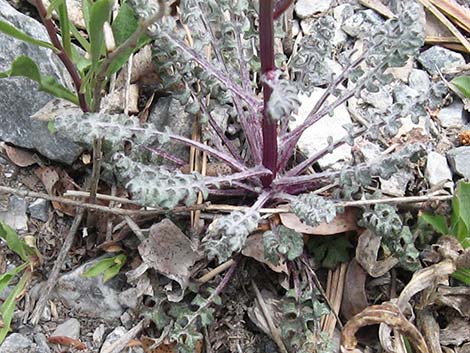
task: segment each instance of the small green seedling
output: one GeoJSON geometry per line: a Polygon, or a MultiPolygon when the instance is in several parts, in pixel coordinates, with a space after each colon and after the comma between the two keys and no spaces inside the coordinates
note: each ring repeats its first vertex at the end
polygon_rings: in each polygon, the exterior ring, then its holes
{"type": "Polygon", "coordinates": [[[0,238],[4,241],[10,250],[19,256],[24,263],[0,275],[0,293],[12,283],[16,277],[21,277],[0,307],[0,338],[0,345],[3,341],[10,330],[12,320],[18,297],[23,293],[32,277],[33,271],[39,260],[39,254],[37,249],[28,245],[25,241],[21,240],[13,229],[4,223],[0,221],[0,238]]]}
{"type": "MultiPolygon", "coordinates": [[[[436,232],[445,235],[450,234],[458,239],[461,244],[465,249],[470,247],[470,182],[459,181],[452,202],[452,214],[451,216],[450,225],[448,225],[446,217],[442,215],[432,215],[428,213],[421,214],[421,218],[430,225],[431,225],[436,232]]],[[[470,269],[460,269],[453,273],[453,277],[470,286],[470,269]]]]}
{"type": "Polygon", "coordinates": [[[112,257],[108,257],[100,260],[83,273],[83,276],[89,278],[96,277],[103,273],[103,278],[104,282],[106,282],[118,274],[120,270],[125,263],[127,259],[126,255],[122,254],[112,257]]]}

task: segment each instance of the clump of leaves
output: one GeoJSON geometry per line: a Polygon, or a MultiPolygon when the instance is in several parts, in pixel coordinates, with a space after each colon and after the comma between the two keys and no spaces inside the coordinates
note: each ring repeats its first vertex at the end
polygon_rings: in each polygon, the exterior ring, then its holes
{"type": "Polygon", "coordinates": [[[292,261],[300,256],[303,252],[304,243],[302,234],[299,233],[291,229],[281,225],[281,226],[273,228],[273,229],[264,233],[263,237],[264,255],[266,259],[275,265],[279,264],[281,258],[287,258],[287,260],[292,261]]]}
{"type": "MultiPolygon", "coordinates": [[[[319,319],[324,315],[328,314],[329,310],[326,304],[322,303],[316,290],[305,283],[301,283],[301,287],[288,290],[282,300],[282,306],[283,320],[281,324],[281,336],[288,346],[289,351],[306,353],[308,352],[317,351],[320,342],[325,343],[319,334],[319,319]]],[[[323,352],[328,352],[328,349],[323,352]]]]}
{"type": "Polygon", "coordinates": [[[348,236],[344,234],[340,235],[332,236],[324,236],[310,237],[308,244],[309,251],[313,256],[316,262],[317,263],[324,267],[332,269],[336,267],[339,263],[346,262],[350,259],[350,251],[353,247],[348,236]]]}
{"type": "MultiPolygon", "coordinates": [[[[457,238],[464,249],[470,248],[470,182],[458,181],[456,189],[452,201],[452,212],[449,224],[445,215],[433,215],[429,213],[424,213],[419,217],[429,224],[437,232],[443,235],[451,235],[457,238]]],[[[470,269],[458,269],[453,275],[453,277],[470,286],[470,269]]]]}
{"type": "MultiPolygon", "coordinates": [[[[201,332],[202,328],[207,326],[213,322],[215,309],[211,307],[212,304],[221,305],[221,299],[211,287],[204,291],[205,297],[200,293],[195,295],[189,302],[185,300],[181,302],[169,304],[165,295],[154,296],[155,306],[148,312],[148,316],[155,324],[157,328],[173,342],[176,342],[176,348],[179,353],[194,353],[197,343],[203,339],[201,332]]],[[[185,299],[189,298],[188,294],[185,299]]]]}
{"type": "Polygon", "coordinates": [[[10,250],[20,257],[23,262],[22,264],[0,275],[0,292],[4,290],[13,283],[19,277],[18,282],[14,285],[6,299],[0,307],[0,320],[2,324],[0,327],[0,345],[10,330],[14,312],[17,301],[24,291],[31,280],[34,268],[37,264],[39,259],[37,249],[27,244],[25,241],[21,240],[13,229],[4,223],[0,221],[0,237],[6,244],[10,250]]]}

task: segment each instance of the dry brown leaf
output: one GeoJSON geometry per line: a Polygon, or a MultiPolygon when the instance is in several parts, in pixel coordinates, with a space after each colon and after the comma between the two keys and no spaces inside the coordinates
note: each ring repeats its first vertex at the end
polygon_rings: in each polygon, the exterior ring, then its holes
{"type": "Polygon", "coordinates": [[[282,259],[278,265],[273,265],[270,261],[266,260],[264,255],[263,234],[262,232],[257,232],[252,235],[248,238],[242,251],[242,254],[252,258],[259,262],[266,264],[269,268],[275,272],[288,274],[287,264],[282,259]]]}
{"type": "Polygon", "coordinates": [[[357,344],[356,333],[361,328],[367,326],[379,324],[385,324],[407,337],[409,342],[416,352],[423,353],[428,353],[428,349],[425,341],[421,334],[414,325],[409,322],[396,306],[390,303],[386,303],[381,305],[374,305],[368,307],[348,321],[343,329],[341,337],[341,353],[352,353],[361,352],[356,348],[357,344]]]}
{"type": "Polygon", "coordinates": [[[10,161],[17,166],[22,167],[27,167],[37,163],[38,159],[35,153],[27,150],[5,144],[3,147],[6,154],[10,161]]]}
{"type": "Polygon", "coordinates": [[[420,310],[417,314],[417,319],[418,327],[424,338],[428,346],[430,353],[442,353],[439,337],[439,325],[437,321],[434,316],[432,308],[425,308],[424,310],[420,310]]]}
{"type": "Polygon", "coordinates": [[[139,245],[138,250],[145,265],[178,283],[179,288],[166,288],[169,301],[177,302],[182,299],[191,275],[191,268],[200,257],[200,254],[194,250],[193,245],[189,238],[169,219],[165,219],[151,227],[149,237],[139,245]]]}
{"type": "Polygon", "coordinates": [[[371,230],[366,230],[359,236],[356,251],[356,260],[368,274],[375,278],[382,276],[397,264],[399,260],[392,256],[390,256],[382,260],[376,260],[381,246],[381,237],[376,236],[371,230]]]}
{"type": "Polygon", "coordinates": [[[85,350],[87,349],[87,345],[79,340],[80,339],[76,339],[66,336],[52,336],[48,338],[48,342],[53,344],[57,344],[66,346],[71,347],[78,350],[85,350]]]}
{"type": "Polygon", "coordinates": [[[332,235],[345,232],[357,230],[358,229],[357,222],[357,216],[358,208],[346,207],[344,213],[338,213],[334,219],[329,223],[324,222],[316,227],[312,227],[305,224],[293,213],[281,213],[280,215],[281,223],[286,227],[294,230],[300,233],[315,235],[332,235]]]}
{"type": "MultiPolygon", "coordinates": [[[[51,167],[40,167],[35,170],[35,173],[41,181],[45,187],[48,193],[53,196],[61,196],[65,191],[78,189],[78,187],[73,181],[67,173],[63,170],[59,168],[51,167]]],[[[52,201],[52,204],[55,209],[64,213],[71,216],[75,216],[75,208],[74,206],[52,201]]]]}
{"type": "Polygon", "coordinates": [[[368,304],[367,296],[365,287],[367,276],[367,274],[355,259],[352,259],[349,264],[346,273],[342,304],[341,305],[341,314],[348,320],[366,308],[368,304]]]}

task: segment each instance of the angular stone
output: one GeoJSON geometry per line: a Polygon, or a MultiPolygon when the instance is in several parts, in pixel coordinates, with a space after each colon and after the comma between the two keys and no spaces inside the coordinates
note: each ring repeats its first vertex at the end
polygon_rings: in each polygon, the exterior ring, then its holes
{"type": "Polygon", "coordinates": [[[447,182],[452,181],[452,174],[450,169],[447,163],[446,157],[436,152],[432,151],[428,154],[427,159],[425,172],[425,176],[429,183],[431,187],[435,187],[440,185],[444,186],[447,182]]]}
{"type": "Polygon", "coordinates": [[[0,347],[0,353],[29,353],[37,351],[33,349],[34,344],[32,340],[18,333],[11,333],[5,340],[0,347]]]}
{"type": "Polygon", "coordinates": [[[431,81],[428,75],[425,71],[416,69],[412,69],[409,76],[408,81],[409,79],[409,87],[423,94],[428,92],[431,86],[431,81]]]}
{"type": "MultiPolygon", "coordinates": [[[[47,122],[32,119],[29,117],[52,99],[51,95],[38,91],[36,82],[22,77],[13,77],[5,79],[0,79],[0,139],[18,146],[36,150],[48,158],[70,164],[78,157],[82,150],[79,146],[56,134],[51,134],[47,127],[47,122]]],[[[9,70],[13,61],[20,55],[25,55],[31,58],[38,66],[41,74],[52,76],[65,86],[72,87],[70,81],[68,73],[56,56],[51,50],[22,42],[9,36],[2,34],[0,42],[0,73],[9,70]]],[[[45,41],[50,41],[45,28],[37,21],[16,11],[6,0],[0,0],[0,20],[5,21],[37,39],[45,41]]]]}
{"type": "Polygon", "coordinates": [[[327,11],[330,7],[332,3],[332,0],[314,0],[316,1],[308,0],[298,0],[295,6],[295,11],[298,16],[302,19],[310,17],[318,13],[327,11]]]}
{"type": "Polygon", "coordinates": [[[458,101],[454,101],[451,105],[443,108],[438,112],[437,117],[442,127],[447,128],[462,128],[465,124],[463,116],[463,112],[464,106],[462,102],[458,101]]]}
{"type": "Polygon", "coordinates": [[[429,73],[433,74],[437,74],[444,69],[460,66],[465,64],[465,60],[462,54],[461,54],[439,46],[433,46],[419,55],[418,60],[429,73]]]}
{"type": "Polygon", "coordinates": [[[374,27],[385,22],[376,12],[370,9],[366,9],[368,10],[360,11],[351,16],[346,18],[341,28],[345,32],[352,37],[356,37],[364,35],[369,36],[374,27]]]}
{"type": "Polygon", "coordinates": [[[49,201],[42,199],[37,199],[28,206],[28,211],[32,219],[33,218],[39,220],[46,223],[49,217],[49,201]]]}
{"type": "Polygon", "coordinates": [[[80,337],[80,323],[77,319],[73,318],[67,320],[61,324],[57,326],[53,333],[51,335],[52,337],[59,336],[63,336],[75,339],[79,339],[80,337]]]}
{"type": "Polygon", "coordinates": [[[53,293],[54,297],[60,300],[66,305],[79,312],[93,318],[101,318],[108,321],[119,319],[124,309],[119,302],[119,291],[116,287],[121,288],[118,276],[105,283],[103,281],[102,275],[95,277],[87,278],[82,275],[86,270],[101,259],[97,259],[84,264],[72,271],[61,276],[58,281],[53,293]]]}
{"type": "MultiPolygon", "coordinates": [[[[333,116],[325,116],[304,131],[298,143],[299,149],[308,157],[328,146],[327,138],[330,136],[335,140],[339,139],[347,135],[347,131],[343,127],[343,125],[352,123],[349,113],[343,103],[333,111],[333,116]]],[[[289,126],[291,130],[302,124],[305,120],[312,109],[326,90],[319,88],[315,88],[310,96],[302,95],[299,96],[301,104],[294,120],[289,122],[289,126]]],[[[341,160],[345,160],[351,157],[351,147],[346,144],[335,149],[332,153],[327,154],[318,161],[319,165],[323,167],[329,166],[341,160]]]]}
{"type": "Polygon", "coordinates": [[[470,146],[464,146],[462,147],[458,147],[448,151],[447,156],[450,165],[453,172],[460,176],[470,179],[470,146]]]}

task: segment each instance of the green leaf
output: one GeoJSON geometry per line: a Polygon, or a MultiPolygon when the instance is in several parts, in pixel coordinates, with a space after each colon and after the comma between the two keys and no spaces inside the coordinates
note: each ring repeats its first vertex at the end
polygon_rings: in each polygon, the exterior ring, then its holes
{"type": "Polygon", "coordinates": [[[0,330],[0,344],[3,342],[10,329],[16,303],[16,299],[19,294],[23,291],[29,279],[29,273],[24,273],[20,280],[0,308],[1,318],[3,322],[3,326],[0,330]]]}
{"type": "Polygon", "coordinates": [[[38,40],[23,32],[19,30],[18,29],[7,22],[0,20],[0,32],[2,32],[10,36],[23,41],[29,43],[50,49],[56,51],[56,48],[50,43],[40,40],[38,40]]]}
{"type": "Polygon", "coordinates": [[[132,34],[138,27],[138,18],[135,12],[131,6],[126,3],[121,5],[118,13],[111,26],[116,44],[118,46],[125,42],[132,34]]]}
{"type": "Polygon", "coordinates": [[[70,26],[70,22],[68,14],[67,7],[64,0],[64,2],[58,5],[57,10],[59,16],[60,28],[61,32],[62,44],[64,51],[69,58],[73,57],[72,56],[70,26]]]}
{"type": "Polygon", "coordinates": [[[113,5],[113,0],[98,0],[92,4],[90,9],[89,28],[88,32],[89,36],[90,44],[90,51],[92,63],[92,71],[96,70],[101,56],[104,44],[104,37],[103,26],[106,21],[109,21],[113,5]]]}
{"type": "Polygon", "coordinates": [[[74,23],[70,23],[70,28],[71,32],[75,39],[76,39],[86,52],[90,52],[90,44],[88,40],[81,34],[73,24],[74,23]]]}
{"type": "Polygon", "coordinates": [[[353,247],[346,235],[339,235],[337,236],[311,237],[308,244],[308,248],[313,255],[316,261],[324,267],[333,268],[341,262],[346,262],[350,259],[349,253],[349,249],[353,247]]]}
{"type": "Polygon", "coordinates": [[[459,181],[452,201],[451,233],[458,238],[464,248],[470,247],[470,236],[469,232],[470,228],[470,182],[459,181]]]}
{"type": "Polygon", "coordinates": [[[1,275],[0,276],[0,292],[9,285],[10,281],[19,273],[28,267],[29,263],[23,263],[23,264],[1,275]]]}
{"type": "Polygon", "coordinates": [[[452,274],[452,277],[466,284],[466,285],[470,285],[470,269],[468,268],[464,268],[466,269],[459,269],[452,274]]]}
{"type": "Polygon", "coordinates": [[[101,274],[104,274],[104,281],[106,281],[113,277],[118,273],[120,269],[124,264],[126,260],[126,256],[123,254],[115,256],[102,259],[85,271],[83,274],[84,277],[90,278],[98,276],[101,274]]]}
{"type": "Polygon", "coordinates": [[[40,74],[39,69],[34,61],[30,58],[26,56],[18,56],[12,64],[10,70],[4,72],[0,72],[0,78],[5,78],[17,76],[23,76],[35,81],[39,84],[39,90],[46,92],[60,98],[65,99],[77,105],[79,104],[77,96],[72,92],[59,83],[56,79],[51,76],[43,75],[40,74]]]}
{"type": "Polygon", "coordinates": [[[461,93],[467,98],[470,98],[470,76],[461,76],[454,78],[451,82],[452,84],[456,86],[461,93]]]}
{"type": "Polygon", "coordinates": [[[0,221],[0,238],[4,239],[9,249],[17,254],[23,261],[28,262],[29,258],[29,255],[33,253],[33,251],[25,242],[20,239],[16,233],[11,227],[4,223],[0,221]]]}
{"type": "Polygon", "coordinates": [[[432,228],[439,233],[444,235],[449,234],[449,231],[447,223],[446,217],[442,215],[432,215],[428,213],[424,213],[419,217],[433,227],[432,228]]]}

